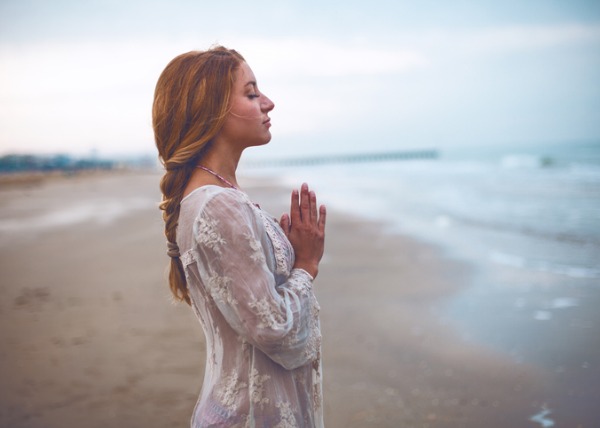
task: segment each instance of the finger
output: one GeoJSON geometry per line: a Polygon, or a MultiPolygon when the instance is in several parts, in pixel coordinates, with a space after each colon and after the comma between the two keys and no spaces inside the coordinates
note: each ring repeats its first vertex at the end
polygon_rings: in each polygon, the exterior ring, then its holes
{"type": "Polygon", "coordinates": [[[310,200],[308,186],[306,183],[303,183],[301,187],[300,209],[301,221],[309,221],[310,217],[310,200]]]}
{"type": "Polygon", "coordinates": [[[288,214],[286,214],[284,213],[281,217],[280,221],[280,225],[285,235],[287,236],[289,235],[290,221],[288,214]]]}
{"type": "Polygon", "coordinates": [[[291,220],[290,226],[296,224],[300,224],[301,220],[300,207],[299,208],[298,196],[299,198],[298,190],[295,189],[292,191],[291,198],[290,214],[291,220]]]}
{"type": "Polygon", "coordinates": [[[321,205],[320,209],[319,210],[319,214],[320,214],[318,222],[318,228],[321,233],[324,233],[326,222],[326,220],[327,214],[325,205],[321,205]]]}
{"type": "Polygon", "coordinates": [[[318,208],[316,199],[316,195],[314,191],[310,191],[309,193],[310,201],[310,220],[311,224],[317,224],[318,216],[317,212],[318,208]]]}

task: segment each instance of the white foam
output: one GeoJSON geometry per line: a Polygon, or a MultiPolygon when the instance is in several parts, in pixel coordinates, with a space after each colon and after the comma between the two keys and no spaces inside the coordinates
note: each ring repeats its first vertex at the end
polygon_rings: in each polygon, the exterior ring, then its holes
{"type": "Polygon", "coordinates": [[[574,298],[564,297],[560,297],[552,300],[549,306],[550,309],[561,309],[580,306],[579,305],[579,303],[578,299],[574,298]]]}
{"type": "Polygon", "coordinates": [[[526,262],[524,258],[518,256],[500,252],[492,251],[489,257],[491,261],[495,263],[512,267],[522,268],[525,267],[526,262]]]}
{"type": "Polygon", "coordinates": [[[451,226],[451,220],[448,216],[442,215],[440,215],[436,217],[434,224],[439,228],[446,228],[450,226],[451,226]]]}
{"type": "Polygon", "coordinates": [[[600,278],[600,269],[569,265],[557,264],[544,261],[540,261],[528,260],[523,257],[498,251],[492,251],[489,255],[489,259],[494,263],[506,266],[518,268],[527,268],[538,271],[567,276],[572,278],[581,279],[600,278]]]}
{"type": "Polygon", "coordinates": [[[600,277],[600,270],[575,266],[556,265],[554,266],[548,266],[546,269],[551,272],[560,274],[574,278],[596,278],[600,277]]]}
{"type": "Polygon", "coordinates": [[[544,428],[548,428],[554,426],[555,422],[551,419],[547,417],[552,413],[550,409],[548,409],[544,404],[541,411],[530,418],[530,421],[540,424],[540,426],[544,428]]]}
{"type": "Polygon", "coordinates": [[[551,319],[552,319],[552,313],[549,311],[539,310],[535,312],[533,316],[534,319],[540,321],[547,321],[551,319]]]}

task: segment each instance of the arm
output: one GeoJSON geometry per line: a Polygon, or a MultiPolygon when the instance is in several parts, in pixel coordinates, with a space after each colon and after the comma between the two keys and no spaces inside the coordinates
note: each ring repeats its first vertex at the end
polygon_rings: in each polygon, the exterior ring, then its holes
{"type": "Polygon", "coordinates": [[[209,201],[196,220],[194,235],[198,245],[199,267],[201,278],[223,316],[235,331],[286,369],[292,369],[306,364],[317,358],[320,336],[318,325],[318,306],[312,288],[312,277],[302,269],[293,269],[286,282],[276,287],[274,277],[266,262],[266,253],[269,249],[263,224],[251,205],[238,192],[226,191],[215,196],[209,201]]]}

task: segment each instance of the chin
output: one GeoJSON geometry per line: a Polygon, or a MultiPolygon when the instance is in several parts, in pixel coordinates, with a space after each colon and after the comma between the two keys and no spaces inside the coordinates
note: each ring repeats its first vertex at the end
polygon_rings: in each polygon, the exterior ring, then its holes
{"type": "Polygon", "coordinates": [[[253,142],[252,144],[248,144],[246,147],[248,148],[253,147],[260,147],[266,145],[270,142],[271,138],[270,137],[265,139],[253,142]]]}
{"type": "Polygon", "coordinates": [[[262,142],[257,145],[265,145],[269,143],[273,137],[269,134],[262,142]]]}

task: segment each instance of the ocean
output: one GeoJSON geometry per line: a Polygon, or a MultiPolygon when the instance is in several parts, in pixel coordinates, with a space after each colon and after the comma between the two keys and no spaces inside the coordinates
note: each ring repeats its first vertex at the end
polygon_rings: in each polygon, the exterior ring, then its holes
{"type": "Polygon", "coordinates": [[[533,363],[554,370],[577,363],[582,367],[600,369],[600,335],[590,334],[600,328],[600,317],[596,308],[600,303],[600,142],[584,143],[459,148],[438,151],[438,158],[421,160],[362,162],[280,167],[246,168],[243,173],[284,177],[285,185],[294,186],[305,180],[316,190],[319,201],[339,210],[385,223],[390,233],[407,235],[436,245],[447,256],[469,265],[473,273],[461,292],[432,309],[446,322],[454,324],[465,340],[472,340],[506,354],[518,362],[533,363]],[[568,333],[555,340],[557,324],[568,333]]]}

